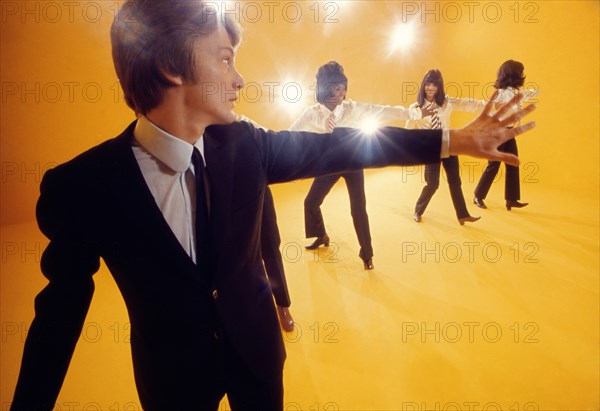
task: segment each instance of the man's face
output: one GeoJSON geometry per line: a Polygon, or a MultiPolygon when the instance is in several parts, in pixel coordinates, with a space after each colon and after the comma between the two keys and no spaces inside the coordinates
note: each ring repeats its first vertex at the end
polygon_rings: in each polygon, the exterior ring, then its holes
{"type": "Polygon", "coordinates": [[[208,36],[200,37],[196,42],[194,47],[195,57],[195,82],[184,82],[185,106],[196,117],[207,125],[232,123],[235,119],[234,109],[239,90],[244,86],[244,80],[235,68],[235,51],[225,28],[219,24],[217,29],[208,36]]]}
{"type": "Polygon", "coordinates": [[[328,86],[329,90],[328,98],[325,99],[324,104],[328,109],[333,111],[338,105],[342,103],[346,96],[346,86],[342,84],[332,84],[328,86]]]}

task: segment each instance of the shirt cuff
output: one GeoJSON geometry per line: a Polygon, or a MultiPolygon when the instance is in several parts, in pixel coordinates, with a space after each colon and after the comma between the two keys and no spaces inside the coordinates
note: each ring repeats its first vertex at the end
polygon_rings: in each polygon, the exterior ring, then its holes
{"type": "Polygon", "coordinates": [[[441,152],[440,157],[441,159],[448,158],[450,155],[449,151],[450,149],[450,130],[448,129],[443,129],[442,132],[442,137],[441,152]]]}

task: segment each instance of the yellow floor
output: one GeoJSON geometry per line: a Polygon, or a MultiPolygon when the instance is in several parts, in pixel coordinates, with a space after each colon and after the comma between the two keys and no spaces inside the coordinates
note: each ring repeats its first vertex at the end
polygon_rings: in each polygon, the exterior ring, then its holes
{"type": "MultiPolygon", "coordinates": [[[[302,203],[311,181],[284,184],[273,188],[279,219],[296,331],[285,336],[288,353],[284,376],[286,410],[599,410],[599,207],[596,188],[592,193],[569,193],[549,190],[539,183],[522,184],[523,200],[532,203],[528,208],[507,212],[503,205],[503,180],[494,185],[487,201],[489,210],[480,210],[469,204],[471,214],[483,216],[479,222],[461,227],[456,220],[444,179],[420,225],[412,221],[413,206],[422,186],[420,170],[415,176],[399,168],[367,171],[368,208],[373,238],[375,271],[365,272],[358,256],[358,245],[351,221],[344,182],[337,183],[322,207],[332,244],[329,249],[311,253],[304,250],[302,203]]],[[[96,294],[56,409],[115,410],[141,410],[134,386],[128,342],[129,331],[124,304],[105,266],[96,276],[96,294]]],[[[2,325],[0,408],[6,410],[15,386],[25,333],[33,315],[33,298],[45,283],[38,269],[39,256],[47,242],[33,223],[2,227],[1,321],[2,325]]],[[[165,329],[168,338],[178,338],[178,329],[165,329]]],[[[463,184],[468,201],[474,182],[463,184]]]]}

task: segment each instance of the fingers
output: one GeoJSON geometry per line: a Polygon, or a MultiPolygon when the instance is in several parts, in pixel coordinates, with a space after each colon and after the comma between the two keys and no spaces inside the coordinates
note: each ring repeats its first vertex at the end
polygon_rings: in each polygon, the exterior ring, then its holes
{"type": "Polygon", "coordinates": [[[485,116],[489,116],[489,114],[494,107],[495,103],[494,102],[498,94],[498,91],[496,90],[490,99],[485,106],[481,115],[479,115],[483,117],[485,116]]]}
{"type": "Polygon", "coordinates": [[[516,96],[512,98],[509,102],[505,104],[495,113],[494,118],[499,119],[505,117],[506,114],[513,109],[513,108],[518,102],[523,97],[519,94],[516,95],[516,96]]]}
{"type": "Polygon", "coordinates": [[[500,139],[499,137],[500,144],[502,144],[509,140],[514,138],[518,135],[522,134],[536,127],[536,122],[530,122],[523,125],[513,128],[505,128],[500,134],[500,139]]]}
{"type": "Polygon", "coordinates": [[[499,92],[497,88],[492,95],[490,99],[491,102],[495,103],[499,102],[498,101],[499,92]]]}
{"type": "MultiPolygon", "coordinates": [[[[509,126],[518,121],[529,114],[538,107],[534,104],[530,104],[520,111],[516,112],[504,119],[500,121],[500,126],[504,127],[509,126]]],[[[502,108],[494,117],[501,118],[501,116],[497,117],[499,113],[503,111],[506,107],[510,107],[508,104],[502,108]]]]}
{"type": "Polygon", "coordinates": [[[524,125],[517,127],[513,130],[516,136],[524,133],[536,127],[536,123],[532,121],[532,122],[527,123],[524,125]]]}
{"type": "Polygon", "coordinates": [[[526,116],[536,109],[537,109],[537,104],[530,104],[528,105],[520,111],[522,117],[526,116]]]}
{"type": "Polygon", "coordinates": [[[518,157],[513,154],[497,151],[488,157],[491,160],[504,162],[504,163],[517,167],[520,165],[520,161],[518,157]]]}

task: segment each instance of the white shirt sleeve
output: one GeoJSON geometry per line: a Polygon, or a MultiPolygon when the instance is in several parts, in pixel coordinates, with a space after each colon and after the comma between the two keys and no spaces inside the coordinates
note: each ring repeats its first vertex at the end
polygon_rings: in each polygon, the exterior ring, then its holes
{"type": "Polygon", "coordinates": [[[421,119],[421,110],[417,106],[408,108],[408,109],[400,105],[396,106],[369,104],[353,102],[353,110],[356,111],[356,116],[367,117],[380,121],[391,120],[414,120],[421,119]]]}
{"type": "Polygon", "coordinates": [[[527,89],[521,90],[513,88],[507,88],[505,89],[498,89],[498,96],[493,100],[495,103],[504,104],[508,103],[517,93],[521,94],[523,96],[522,103],[533,99],[539,95],[539,90],[531,89],[527,89]]]}
{"type": "MultiPolygon", "coordinates": [[[[510,87],[505,89],[498,89],[498,93],[497,98],[493,100],[497,105],[496,110],[498,110],[509,102],[514,98],[517,93],[523,95],[523,100],[522,98],[521,103],[525,102],[534,98],[539,94],[539,90],[531,89],[521,90],[514,88],[510,87]]],[[[507,112],[505,113],[504,118],[505,118],[516,112],[518,108],[516,104],[513,104],[507,112]]]]}
{"type": "Polygon", "coordinates": [[[481,112],[485,107],[487,103],[485,100],[478,100],[470,98],[456,98],[447,96],[448,105],[451,110],[461,111],[468,112],[481,112]]]}
{"type": "Polygon", "coordinates": [[[313,106],[306,109],[299,118],[295,120],[289,128],[289,131],[313,131],[311,125],[315,122],[316,118],[316,111],[313,106]]]}
{"type": "Polygon", "coordinates": [[[409,118],[406,123],[404,127],[411,129],[431,129],[431,116],[422,117],[422,113],[417,102],[412,104],[408,107],[409,112],[414,112],[418,111],[419,115],[415,118],[409,118]]]}
{"type": "Polygon", "coordinates": [[[523,99],[522,102],[526,102],[531,100],[535,98],[539,95],[539,90],[531,89],[525,89],[518,92],[522,95],[523,95],[523,99]]]}

